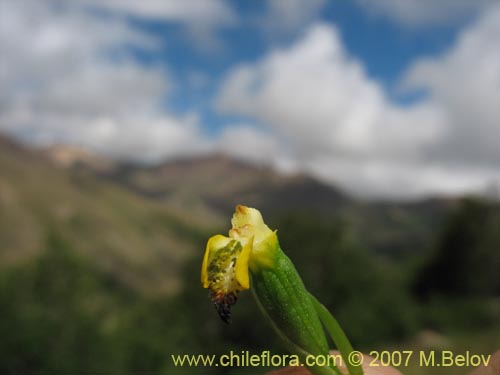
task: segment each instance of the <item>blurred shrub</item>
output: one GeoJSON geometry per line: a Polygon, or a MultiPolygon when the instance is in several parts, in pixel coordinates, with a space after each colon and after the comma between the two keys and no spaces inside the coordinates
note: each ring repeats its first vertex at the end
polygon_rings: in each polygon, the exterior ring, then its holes
{"type": "Polygon", "coordinates": [[[499,327],[500,307],[500,301],[487,299],[480,297],[468,297],[462,298],[434,295],[427,303],[422,306],[422,319],[425,326],[436,331],[451,333],[459,332],[463,333],[472,334],[488,330],[493,327],[499,327]]]}
{"type": "Polygon", "coordinates": [[[500,296],[500,206],[476,199],[464,199],[456,211],[451,214],[438,238],[435,250],[416,278],[415,289],[418,296],[428,298],[435,294],[447,296],[462,297],[500,296]]]}
{"type": "Polygon", "coordinates": [[[96,310],[95,299],[100,296],[97,292],[98,282],[96,274],[86,267],[84,262],[73,255],[67,244],[52,233],[48,238],[44,254],[34,263],[3,273],[0,282],[0,374],[42,374],[53,375],[57,374],[98,373],[106,372],[112,369],[114,362],[109,343],[103,332],[103,311],[96,310]]]}

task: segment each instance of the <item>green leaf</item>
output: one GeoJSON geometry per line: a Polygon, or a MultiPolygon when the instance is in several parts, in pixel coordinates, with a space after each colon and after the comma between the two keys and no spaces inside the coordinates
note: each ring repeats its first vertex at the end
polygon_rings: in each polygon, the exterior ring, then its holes
{"type": "Polygon", "coordinates": [[[361,366],[353,366],[348,360],[350,353],[354,351],[353,348],[344,332],[338,322],[326,308],[323,304],[321,304],[311,293],[310,295],[311,299],[320,319],[341,355],[346,365],[350,375],[363,375],[363,370],[361,366]]]}

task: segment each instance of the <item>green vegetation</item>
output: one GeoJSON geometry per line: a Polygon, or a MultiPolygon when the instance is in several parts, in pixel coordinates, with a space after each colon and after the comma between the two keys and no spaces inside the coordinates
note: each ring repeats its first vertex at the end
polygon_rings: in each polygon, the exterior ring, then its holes
{"type": "MultiPolygon", "coordinates": [[[[277,353],[284,351],[279,343],[269,338],[268,328],[258,313],[250,295],[243,293],[234,309],[233,323],[229,326],[221,324],[199,283],[199,257],[185,263],[183,275],[183,292],[175,296],[160,297],[148,296],[120,282],[111,274],[104,272],[76,252],[70,242],[52,229],[46,237],[44,249],[38,257],[3,272],[0,278],[0,374],[30,373],[45,374],[91,373],[119,374],[127,372],[160,374],[191,373],[188,369],[172,368],[170,354],[198,353],[221,354],[229,351],[270,349],[277,353]]],[[[314,291],[335,314],[356,346],[369,350],[403,342],[405,348],[423,348],[409,341],[421,329],[430,327],[445,336],[448,347],[492,351],[498,343],[482,332],[498,329],[499,305],[494,303],[495,289],[488,289],[479,295],[445,295],[439,288],[431,289],[440,295],[421,302],[412,296],[409,269],[387,261],[360,247],[351,235],[347,225],[320,217],[289,215],[276,220],[278,228],[288,228],[280,233],[283,246],[294,250],[290,254],[309,289],[314,291]],[[352,281],[352,273],[364,275],[352,281]]],[[[415,281],[441,261],[444,251],[450,250],[442,244],[451,229],[471,208],[470,204],[485,204],[466,202],[451,216],[433,255],[415,277],[415,281]]],[[[498,252],[487,253],[486,249],[495,249],[489,240],[481,249],[485,262],[492,262],[498,252]]],[[[486,234],[492,229],[487,225],[476,225],[476,230],[486,234]]],[[[464,276],[456,272],[457,284],[464,276]]],[[[199,238],[196,245],[202,247],[204,242],[199,238]]],[[[413,369],[411,374],[419,374],[418,369],[413,369]]],[[[436,281],[429,277],[431,285],[436,281]]]]}
{"type": "MultiPolygon", "coordinates": [[[[279,354],[285,350],[269,330],[249,293],[241,293],[230,325],[222,324],[199,282],[200,261],[208,234],[219,231],[221,213],[196,206],[180,211],[166,201],[140,195],[85,170],[60,170],[41,160],[37,155],[15,148],[4,150],[0,149],[0,374],[193,374],[193,368],[173,368],[170,354],[222,354],[231,351],[249,350],[256,353],[263,349],[279,354]]],[[[500,208],[498,204],[470,198],[444,204],[431,201],[411,206],[343,205],[340,211],[292,210],[263,208],[264,214],[273,218],[270,225],[278,229],[281,244],[294,263],[308,288],[336,317],[356,347],[366,351],[385,348],[415,349],[444,348],[488,352],[498,349],[500,329],[500,208]]],[[[407,374],[440,374],[436,368],[422,372],[414,367],[407,374]]],[[[199,373],[223,373],[220,368],[200,369],[199,373]]],[[[466,374],[467,368],[453,372],[466,374]]]]}
{"type": "Polygon", "coordinates": [[[436,247],[427,266],[421,271],[416,280],[416,290],[423,297],[440,294],[464,297],[479,297],[495,295],[500,295],[500,229],[500,207],[480,200],[467,199],[462,202],[460,209],[448,219],[440,236],[436,247]]]}
{"type": "Polygon", "coordinates": [[[0,372],[6,374],[66,374],[84,371],[95,373],[109,370],[113,360],[111,347],[105,337],[105,326],[112,320],[114,300],[121,294],[113,292],[113,286],[105,277],[94,272],[72,253],[65,242],[52,234],[48,237],[46,253],[36,261],[23,267],[16,267],[2,274],[0,286],[0,307],[2,319],[0,321],[0,372]],[[103,285],[107,285],[105,294],[103,285]]]}

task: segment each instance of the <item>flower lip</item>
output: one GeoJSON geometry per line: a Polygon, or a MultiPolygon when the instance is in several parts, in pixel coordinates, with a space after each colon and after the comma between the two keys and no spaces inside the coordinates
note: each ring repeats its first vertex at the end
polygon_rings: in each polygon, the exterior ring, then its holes
{"type": "Polygon", "coordinates": [[[224,322],[228,323],[230,319],[231,314],[230,307],[237,302],[237,295],[241,290],[249,289],[250,285],[249,267],[248,265],[250,253],[252,248],[253,238],[247,239],[241,241],[220,235],[215,235],[209,239],[206,250],[202,266],[201,275],[202,287],[210,289],[210,297],[219,315],[224,322]]]}
{"type": "Polygon", "coordinates": [[[258,210],[238,204],[232,219],[232,228],[229,232],[229,237],[218,235],[213,236],[208,241],[201,269],[201,282],[203,287],[210,289],[210,297],[223,321],[229,322],[231,306],[235,303],[239,292],[250,288],[250,270],[254,271],[263,266],[270,268],[273,264],[273,255],[277,246],[277,235],[264,222],[262,216],[258,210]]]}

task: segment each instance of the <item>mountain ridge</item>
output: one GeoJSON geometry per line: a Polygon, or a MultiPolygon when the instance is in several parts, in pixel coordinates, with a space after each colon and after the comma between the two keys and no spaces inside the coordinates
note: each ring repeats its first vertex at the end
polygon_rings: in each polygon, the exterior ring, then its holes
{"type": "Polygon", "coordinates": [[[353,200],[348,194],[337,187],[323,182],[305,173],[282,173],[268,165],[261,165],[234,158],[224,153],[212,153],[161,161],[155,164],[147,165],[129,162],[121,162],[82,150],[77,147],[58,145],[43,150],[42,154],[57,166],[69,169],[81,169],[106,179],[137,194],[179,207],[192,207],[195,201],[206,210],[226,216],[231,213],[237,204],[266,208],[273,212],[296,210],[327,212],[330,207],[341,208],[353,200]]]}
{"type": "Polygon", "coordinates": [[[227,230],[230,216],[236,204],[245,204],[259,208],[270,223],[287,215],[311,215],[344,222],[351,228],[353,238],[365,247],[377,252],[399,256],[425,251],[430,245],[431,235],[454,204],[453,200],[430,200],[407,203],[357,201],[342,191],[303,174],[285,175],[265,166],[256,166],[222,155],[216,155],[170,161],[154,166],[148,166],[126,163],[114,163],[111,168],[102,168],[94,163],[96,158],[71,159],[75,163],[59,164],[44,153],[0,136],[0,258],[4,264],[31,259],[42,250],[47,231],[55,230],[75,245],[75,250],[89,258],[103,270],[122,282],[146,293],[175,293],[180,287],[179,278],[183,262],[195,254],[200,257],[208,234],[227,230]]]}

